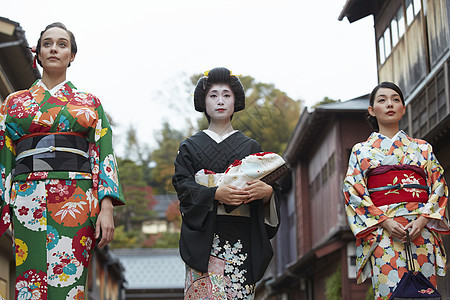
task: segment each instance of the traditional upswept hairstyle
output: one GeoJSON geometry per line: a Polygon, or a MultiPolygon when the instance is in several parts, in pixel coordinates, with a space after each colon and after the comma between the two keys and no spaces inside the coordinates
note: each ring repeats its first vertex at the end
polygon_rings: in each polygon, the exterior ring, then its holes
{"type": "MultiPolygon", "coordinates": [[[[44,33],[51,28],[57,27],[62,29],[66,31],[68,34],[70,38],[71,53],[76,55],[77,51],[77,46],[74,34],[66,28],[66,27],[63,23],[59,22],[54,22],[46,27],[42,32],[41,30],[40,36],[37,43],[36,50],[36,59],[38,64],[42,67],[42,66],[41,62],[39,58],[39,54],[41,49],[41,40],[44,33]]],[[[71,63],[69,63],[68,67],[70,67],[71,63]]]]}
{"type": "Polygon", "coordinates": [[[245,109],[245,94],[244,89],[240,81],[237,76],[231,74],[231,72],[227,69],[222,67],[218,67],[211,70],[204,76],[199,79],[196,86],[194,93],[194,105],[196,110],[200,112],[206,112],[206,108],[205,101],[206,96],[209,91],[214,84],[225,84],[229,86],[233,93],[235,98],[234,108],[234,112],[236,112],[245,109]]]}
{"type": "MultiPolygon", "coordinates": [[[[398,93],[400,97],[403,104],[405,106],[405,102],[403,94],[400,88],[395,84],[391,82],[382,82],[373,89],[370,95],[370,98],[369,105],[373,107],[374,105],[375,96],[377,92],[380,88],[387,88],[393,90],[398,93]]],[[[372,128],[373,130],[378,131],[379,129],[378,122],[376,118],[368,113],[367,112],[366,119],[372,128]]]]}

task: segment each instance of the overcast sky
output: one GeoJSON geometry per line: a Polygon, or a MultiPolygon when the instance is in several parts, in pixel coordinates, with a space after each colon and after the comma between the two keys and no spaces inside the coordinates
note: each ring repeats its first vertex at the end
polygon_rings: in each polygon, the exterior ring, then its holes
{"type": "Polygon", "coordinates": [[[1,2],[0,15],[20,24],[25,31],[29,44],[34,45],[45,26],[56,21],[62,21],[75,35],[78,46],[78,53],[74,62],[68,70],[68,79],[80,90],[91,92],[100,98],[105,109],[115,121],[116,149],[120,152],[123,147],[124,133],[131,125],[137,129],[139,141],[154,147],[154,133],[161,128],[162,120],[168,120],[178,129],[185,127],[185,118],[195,115],[192,103],[192,91],[186,91],[183,84],[190,75],[200,73],[218,66],[228,67],[235,74],[249,75],[261,82],[272,83],[292,98],[304,100],[306,105],[310,106],[326,97],[347,100],[368,93],[377,83],[374,33],[372,15],[352,24],[346,19],[337,21],[346,0],[309,1],[305,0],[280,0],[276,1],[260,0],[135,0],[121,1],[107,0],[46,1],[11,0],[1,2]]]}

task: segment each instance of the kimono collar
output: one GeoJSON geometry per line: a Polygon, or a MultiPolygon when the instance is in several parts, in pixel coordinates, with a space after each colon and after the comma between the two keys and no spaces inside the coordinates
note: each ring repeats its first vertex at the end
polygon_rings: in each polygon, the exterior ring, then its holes
{"type": "Polygon", "coordinates": [[[391,141],[392,142],[393,142],[397,140],[403,141],[401,140],[408,139],[409,141],[409,137],[403,130],[399,130],[390,140],[390,138],[382,134],[377,132],[373,132],[370,136],[368,140],[368,141],[373,142],[378,139],[391,141]]]}
{"type": "Polygon", "coordinates": [[[43,80],[38,80],[35,84],[41,87],[45,90],[47,91],[53,96],[55,95],[57,91],[61,89],[68,81],[69,80],[66,80],[57,85],[53,88],[52,89],[48,89],[46,86],[42,81],[43,80]]]}
{"type": "Polygon", "coordinates": [[[217,143],[219,143],[221,142],[239,130],[234,130],[222,136],[218,134],[213,131],[206,129],[202,131],[209,136],[211,138],[217,143]]]}

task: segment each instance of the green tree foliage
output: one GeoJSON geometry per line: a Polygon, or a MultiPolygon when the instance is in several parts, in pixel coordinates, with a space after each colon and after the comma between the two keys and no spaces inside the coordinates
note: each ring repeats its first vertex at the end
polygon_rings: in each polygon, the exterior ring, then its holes
{"type": "MultiPolygon", "coordinates": [[[[297,123],[299,116],[302,102],[293,100],[284,93],[278,89],[272,84],[256,82],[254,78],[250,76],[241,76],[240,79],[246,92],[246,108],[242,111],[238,112],[233,116],[232,123],[234,128],[242,131],[243,133],[259,142],[264,151],[273,152],[282,154],[286,146],[291,134],[297,123]]],[[[208,127],[208,123],[205,117],[198,120],[198,129],[204,129],[208,127]]],[[[194,85],[202,75],[195,75],[190,78],[194,85]]]]}
{"type": "Polygon", "coordinates": [[[325,291],[326,299],[329,300],[341,300],[342,298],[342,289],[341,270],[341,266],[339,265],[334,273],[327,278],[326,277],[325,284],[325,291]]]}
{"type": "Polygon", "coordinates": [[[156,240],[155,247],[156,248],[178,248],[179,244],[179,242],[180,234],[178,233],[165,232],[156,240]]]}
{"type": "Polygon", "coordinates": [[[165,121],[158,137],[157,138],[158,147],[152,152],[152,160],[155,165],[151,171],[151,181],[155,194],[161,194],[169,192],[172,193],[176,193],[172,185],[172,179],[174,172],[174,161],[177,154],[180,141],[185,138],[185,134],[178,130],[171,128],[170,124],[166,121],[165,121]]]}
{"type": "Polygon", "coordinates": [[[146,146],[143,146],[138,139],[136,131],[134,127],[130,126],[126,134],[125,152],[125,157],[135,162],[142,167],[142,172],[144,181],[149,185],[151,185],[150,171],[151,157],[152,154],[150,149],[146,146]]]}
{"type": "Polygon", "coordinates": [[[124,225],[120,225],[115,228],[114,237],[114,238],[110,245],[112,249],[125,248],[135,248],[140,247],[141,232],[137,230],[130,231],[126,232],[124,229],[124,225]]]}
{"type": "Polygon", "coordinates": [[[127,232],[140,229],[141,223],[155,215],[151,208],[154,203],[153,195],[151,187],[147,185],[143,178],[143,170],[142,166],[138,165],[133,161],[129,159],[120,159],[119,157],[118,162],[120,173],[120,177],[126,203],[127,205],[116,207],[115,212],[115,224],[124,224],[124,230],[127,232]]]}
{"type": "Polygon", "coordinates": [[[374,293],[372,285],[369,285],[368,290],[365,297],[365,300],[370,300],[374,299],[374,293]]]}
{"type": "MultiPolygon", "coordinates": [[[[168,122],[165,121],[157,139],[158,148],[151,152],[147,147],[143,147],[137,137],[135,129],[131,127],[126,134],[127,147],[125,151],[126,160],[118,158],[121,182],[123,187],[126,205],[115,208],[115,223],[122,225],[117,227],[115,241],[112,247],[146,247],[178,247],[178,233],[170,234],[161,233],[153,235],[145,235],[141,230],[143,222],[158,219],[157,213],[152,210],[156,202],[153,195],[174,191],[171,182],[174,170],[174,160],[178,150],[179,142],[186,136],[180,132],[171,128],[168,122]]],[[[169,222],[173,222],[175,226],[179,228],[181,220],[177,202],[170,206],[166,214],[169,222]]]]}
{"type": "Polygon", "coordinates": [[[143,243],[143,247],[146,248],[178,248],[179,244],[179,242],[180,234],[176,232],[160,232],[162,233],[154,234],[150,235],[143,243]]]}
{"type": "Polygon", "coordinates": [[[332,103],[340,101],[341,100],[336,100],[326,97],[324,97],[323,100],[320,101],[313,105],[312,108],[315,108],[321,105],[332,103]]]}

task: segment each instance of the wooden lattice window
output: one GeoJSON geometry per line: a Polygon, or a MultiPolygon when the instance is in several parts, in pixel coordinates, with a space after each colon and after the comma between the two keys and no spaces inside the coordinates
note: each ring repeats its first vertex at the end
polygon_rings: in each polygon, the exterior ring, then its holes
{"type": "MultiPolygon", "coordinates": [[[[415,137],[423,137],[443,120],[448,114],[446,90],[448,86],[444,69],[441,69],[436,75],[410,103],[408,107],[411,118],[411,134],[415,137]]],[[[400,125],[404,130],[408,131],[408,122],[407,117],[403,119],[400,125]]]]}

